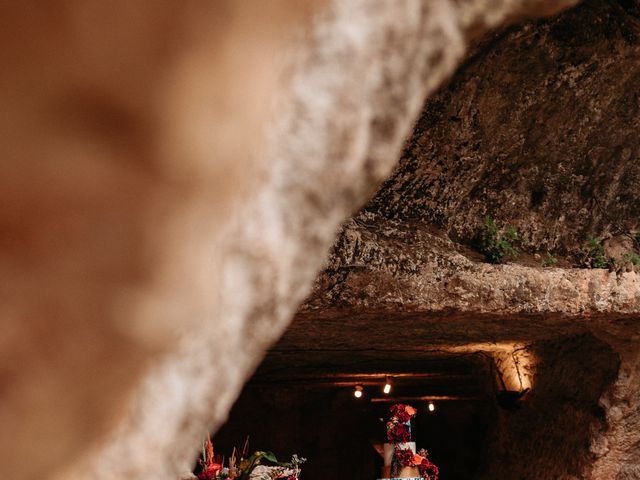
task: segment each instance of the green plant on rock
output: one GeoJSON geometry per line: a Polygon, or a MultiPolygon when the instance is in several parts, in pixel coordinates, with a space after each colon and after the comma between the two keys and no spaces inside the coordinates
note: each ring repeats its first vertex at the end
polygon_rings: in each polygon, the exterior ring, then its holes
{"type": "Polygon", "coordinates": [[[542,266],[543,268],[555,266],[558,262],[557,258],[551,254],[552,253],[547,252],[545,257],[542,262],[542,266]]]}
{"type": "Polygon", "coordinates": [[[583,265],[589,268],[608,268],[612,265],[612,261],[606,258],[604,248],[602,241],[589,235],[587,241],[582,250],[582,261],[583,265]]]}
{"type": "Polygon", "coordinates": [[[503,260],[508,258],[515,259],[520,253],[518,249],[515,245],[519,238],[517,230],[512,226],[508,225],[503,229],[499,229],[491,216],[486,216],[484,224],[484,230],[482,234],[482,251],[490,263],[498,263],[503,260]]]}
{"type": "Polygon", "coordinates": [[[640,266],[640,254],[633,252],[628,252],[630,253],[626,253],[623,257],[623,262],[626,263],[636,266],[640,266]]]}

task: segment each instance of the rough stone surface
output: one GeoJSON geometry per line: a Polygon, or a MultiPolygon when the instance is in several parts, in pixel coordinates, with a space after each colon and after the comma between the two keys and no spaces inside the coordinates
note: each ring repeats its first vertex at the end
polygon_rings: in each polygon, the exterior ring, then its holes
{"type": "Polygon", "coordinates": [[[84,478],[89,470],[95,478],[139,478],[151,471],[160,478],[171,478],[190,469],[204,433],[222,423],[243,382],[259,361],[262,353],[287,325],[298,303],[302,301],[334,236],[335,227],[391,169],[405,135],[427,92],[452,72],[464,49],[460,33],[455,27],[455,13],[447,2],[335,2],[310,34],[308,47],[298,51],[289,85],[293,96],[286,101],[272,133],[272,142],[264,162],[263,182],[256,187],[244,210],[218,247],[225,253],[217,267],[221,273],[219,321],[213,321],[186,336],[179,349],[154,368],[131,405],[129,413],[101,451],[61,476],[65,478],[84,478]]]}
{"type": "Polygon", "coordinates": [[[266,361],[273,369],[282,362],[319,367],[321,359],[335,365],[416,358],[446,364],[458,354],[488,354],[503,376],[509,376],[509,356],[518,351],[527,351],[532,391],[520,411],[497,413],[493,441],[487,448],[487,462],[477,478],[639,479],[640,405],[638,342],[640,335],[640,277],[634,267],[625,263],[625,256],[638,253],[639,212],[637,145],[640,36],[640,10],[636,2],[590,1],[549,21],[528,22],[480,41],[450,83],[427,102],[396,171],[362,212],[345,224],[326,267],[292,325],[266,361]],[[478,246],[487,214],[501,225],[514,224],[520,236],[521,257],[497,265],[487,264],[478,246]],[[589,236],[602,240],[604,255],[616,259],[612,269],[584,269],[585,244],[589,236]],[[557,267],[542,268],[547,251],[558,257],[557,267]]]}
{"type": "Polygon", "coordinates": [[[0,337],[0,478],[29,479],[51,476],[60,466],[74,460],[113,425],[151,363],[177,346],[176,337],[211,320],[219,299],[210,293],[219,290],[218,264],[220,235],[227,221],[227,210],[236,208],[253,182],[251,152],[261,146],[259,131],[270,113],[270,94],[277,89],[279,68],[272,52],[280,50],[292,25],[298,25],[303,12],[275,0],[268,9],[272,23],[265,24],[262,11],[237,2],[157,2],[49,0],[41,2],[3,2],[0,8],[0,104],[0,314],[2,330],[0,337]]]}
{"type": "MultiPolygon", "coordinates": [[[[261,354],[285,327],[297,303],[302,300],[317,267],[332,240],[335,226],[362,201],[388,172],[398,155],[399,147],[425,96],[450,75],[463,53],[467,26],[489,28],[526,4],[530,6],[537,2],[506,1],[484,8],[477,2],[463,2],[458,5],[443,0],[436,2],[335,2],[317,23],[293,65],[289,85],[291,97],[283,100],[271,138],[262,179],[228,231],[216,247],[225,254],[217,267],[221,277],[218,311],[225,320],[196,328],[160,366],[153,369],[130,408],[130,412],[102,452],[65,477],[85,476],[89,470],[95,478],[137,478],[153,470],[156,477],[167,478],[187,469],[203,432],[220,424],[243,381],[259,360],[261,354]]],[[[556,9],[573,2],[555,2],[556,9]]]]}
{"type": "Polygon", "coordinates": [[[221,276],[216,317],[184,337],[177,350],[152,370],[129,408],[128,415],[100,452],[90,454],[85,462],[62,474],[62,478],[84,478],[89,470],[95,478],[139,478],[151,471],[160,478],[171,478],[190,470],[204,433],[220,426],[244,381],[260,360],[264,351],[282,332],[305,295],[335,235],[336,225],[389,173],[405,136],[426,94],[452,72],[464,49],[461,33],[455,26],[455,12],[449,2],[355,2],[335,2],[318,22],[294,60],[288,86],[292,96],[283,100],[263,165],[262,182],[254,186],[254,194],[234,217],[234,223],[217,246],[225,254],[216,266],[221,276]]]}
{"type": "MultiPolygon", "coordinates": [[[[161,3],[154,12],[124,1],[101,8],[94,2],[2,5],[2,97],[3,175],[0,180],[2,243],[2,371],[0,477],[28,479],[68,466],[56,479],[172,478],[189,470],[204,432],[217,428],[267,348],[279,337],[308,291],[340,223],[366,200],[389,173],[425,98],[453,74],[472,38],[524,16],[550,14],[575,3],[571,0],[334,0],[314,9],[318,15],[285,64],[271,52],[288,52],[289,36],[304,14],[278,1],[263,10],[230,2],[202,6],[161,3]],[[94,450],[87,448],[106,430],[111,434],[94,450]],[[270,121],[265,143],[260,129],[270,121]]],[[[638,309],[638,275],[632,271],[542,269],[528,265],[486,265],[470,249],[486,214],[517,226],[530,251],[552,251],[569,263],[587,235],[616,238],[638,233],[638,60],[638,6],[627,1],[592,1],[551,21],[529,23],[478,43],[453,81],[427,104],[395,174],[361,215],[343,233],[330,264],[295,324],[308,327],[306,340],[295,327],[283,340],[306,348],[313,329],[364,333],[382,345],[396,326],[412,325],[413,348],[428,360],[487,352],[500,365],[505,353],[526,347],[539,359],[535,381],[540,389],[520,418],[540,424],[526,440],[517,418],[498,417],[495,458],[485,467],[487,478],[496,478],[500,462],[511,456],[511,478],[639,478],[638,309]],[[542,410],[555,399],[559,408],[545,423],[542,410]],[[541,444],[540,458],[527,470],[530,451],[541,444]],[[560,463],[569,446],[576,451],[575,461],[560,463]],[[560,428],[576,430],[564,447],[560,428]],[[544,426],[556,421],[559,428],[546,439],[544,426]],[[509,437],[519,449],[499,448],[509,437]],[[545,461],[555,462],[551,473],[544,472],[545,461]],[[372,332],[376,318],[387,326],[372,332]]],[[[335,333],[324,336],[324,358],[332,347],[338,356],[353,355],[353,340],[335,333]]],[[[370,344],[361,357],[380,358],[370,344]]]]}
{"type": "Polygon", "coordinates": [[[378,311],[397,312],[448,312],[509,315],[526,314],[551,314],[571,316],[582,315],[585,319],[594,314],[635,315],[640,309],[640,276],[635,272],[614,272],[604,269],[577,269],[529,267],[516,264],[494,265],[473,260],[466,256],[468,249],[456,244],[443,234],[439,234],[427,224],[409,224],[366,213],[346,223],[339,237],[327,268],[317,281],[314,292],[303,306],[300,313],[308,314],[337,309],[345,309],[354,313],[378,311]]]}
{"type": "Polygon", "coordinates": [[[529,248],[563,254],[578,252],[590,234],[598,239],[640,232],[639,215],[640,154],[636,140],[640,119],[640,14],[636,2],[589,2],[550,22],[532,22],[497,34],[481,42],[446,88],[428,102],[395,173],[367,208],[392,219],[407,221],[418,219],[438,227],[457,242],[472,243],[477,239],[486,215],[490,215],[498,222],[514,225],[529,248]]]}
{"type": "Polygon", "coordinates": [[[589,446],[594,435],[606,428],[604,409],[599,404],[600,396],[613,382],[618,372],[619,358],[611,346],[589,335],[562,338],[534,343],[528,347],[537,356],[536,381],[533,388],[519,408],[512,410],[499,409],[489,448],[486,452],[487,461],[482,473],[475,478],[487,479],[504,478],[520,478],[527,479],[540,478],[559,479],[592,478],[613,478],[609,470],[603,477],[584,475],[585,466],[591,465],[595,458],[589,446]]]}

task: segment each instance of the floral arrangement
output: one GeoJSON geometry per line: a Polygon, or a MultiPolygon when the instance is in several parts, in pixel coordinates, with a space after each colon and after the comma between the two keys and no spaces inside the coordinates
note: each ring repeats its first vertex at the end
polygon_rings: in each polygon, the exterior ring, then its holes
{"type": "Polygon", "coordinates": [[[411,420],[417,413],[416,409],[408,405],[400,404],[396,404],[391,407],[391,417],[387,424],[387,436],[389,443],[395,444],[394,455],[392,460],[391,471],[393,475],[397,475],[402,467],[417,467],[423,480],[438,480],[439,476],[439,468],[429,460],[427,451],[423,448],[416,454],[409,448],[397,444],[407,443],[411,441],[411,420]]]}
{"type": "Polygon", "coordinates": [[[391,407],[391,417],[386,426],[387,428],[387,438],[390,443],[405,443],[411,441],[411,428],[410,421],[417,413],[416,409],[410,406],[402,404],[396,404],[391,407]]]}
{"type": "Polygon", "coordinates": [[[213,480],[219,478],[222,468],[222,464],[216,462],[213,450],[213,445],[211,440],[208,436],[203,446],[203,459],[199,461],[201,471],[198,475],[199,480],[213,480]]]}
{"type": "Polygon", "coordinates": [[[214,455],[213,445],[209,436],[203,444],[203,458],[199,462],[199,472],[197,476],[199,480],[219,480],[223,479],[234,480],[298,480],[301,471],[300,466],[307,460],[294,454],[289,462],[279,462],[272,452],[258,451],[246,458],[248,450],[248,437],[245,443],[241,457],[237,459],[235,447],[228,461],[228,467],[224,466],[224,457],[214,455]],[[265,466],[264,461],[272,464],[265,466]]]}
{"type": "Polygon", "coordinates": [[[394,453],[395,461],[403,467],[417,467],[420,472],[421,477],[425,480],[438,480],[439,476],[439,468],[428,459],[428,452],[424,449],[422,449],[415,455],[410,448],[403,449],[397,448],[394,453]]]}

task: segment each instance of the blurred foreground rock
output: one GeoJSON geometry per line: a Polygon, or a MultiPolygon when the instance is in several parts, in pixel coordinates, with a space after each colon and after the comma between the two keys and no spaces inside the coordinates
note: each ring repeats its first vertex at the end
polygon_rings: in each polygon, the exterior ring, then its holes
{"type": "MultiPolygon", "coordinates": [[[[215,430],[268,347],[279,338],[308,292],[342,222],[366,202],[392,170],[424,102],[463,62],[467,46],[487,31],[530,16],[549,15],[576,2],[541,0],[422,0],[377,1],[338,0],[321,3],[210,4],[162,2],[151,7],[136,3],[32,2],[2,5],[2,176],[0,182],[2,245],[2,394],[0,398],[0,477],[26,479],[57,473],[60,479],[174,478],[189,471],[204,433],[215,430]]],[[[638,276],[632,271],[543,269],[519,264],[492,266],[464,253],[487,213],[504,222],[515,222],[532,246],[567,256],[587,233],[637,233],[637,144],[638,14],[635,2],[591,2],[550,22],[532,22],[475,45],[459,75],[427,105],[399,168],[370,206],[345,229],[329,265],[300,314],[319,322],[335,310],[394,315],[457,312],[452,322],[430,321],[420,340],[472,351],[477,344],[532,342],[531,350],[540,358],[540,403],[531,403],[534,419],[548,398],[562,398],[562,412],[575,412],[564,429],[585,426],[567,446],[580,448],[573,463],[556,466],[546,478],[640,478],[638,455],[638,276]],[[589,353],[593,375],[580,374],[592,386],[581,393],[562,365],[578,370],[589,353]],[[554,223],[547,216],[561,209],[573,213],[554,223]],[[576,406],[562,397],[563,390],[576,393],[576,406]],[[577,199],[594,199],[573,215],[577,199]]],[[[496,448],[487,479],[509,470],[512,478],[545,478],[544,465],[561,458],[562,435],[546,438],[544,429],[520,436],[511,417],[497,420],[497,442],[513,438],[512,447],[496,448]],[[527,454],[544,441],[536,466],[523,472],[513,453],[527,454]]]]}

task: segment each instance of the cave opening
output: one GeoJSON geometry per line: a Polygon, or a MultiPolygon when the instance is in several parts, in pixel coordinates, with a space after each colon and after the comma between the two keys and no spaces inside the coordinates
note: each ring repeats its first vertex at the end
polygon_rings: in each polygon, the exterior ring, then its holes
{"type": "Polygon", "coordinates": [[[412,441],[429,452],[429,459],[440,468],[440,480],[512,478],[533,478],[534,474],[547,471],[552,479],[566,470],[578,475],[591,453],[590,432],[603,429],[606,423],[599,399],[616,377],[620,361],[609,345],[590,332],[572,331],[558,337],[541,322],[553,322],[553,318],[523,318],[531,330],[520,332],[526,343],[494,335],[506,319],[496,316],[412,315],[408,316],[350,315],[345,312],[341,319],[325,317],[321,319],[300,313],[278,343],[272,348],[244,388],[224,424],[213,437],[216,451],[228,456],[235,447],[239,452],[249,438],[248,452],[271,451],[281,460],[288,461],[292,453],[306,458],[301,477],[305,480],[336,478],[374,479],[383,477],[382,445],[385,441],[390,406],[399,403],[410,405],[419,411],[412,421],[412,441]],[[356,386],[362,387],[362,398],[355,398],[356,386]],[[391,391],[385,395],[383,388],[390,379],[391,391]],[[430,413],[428,403],[433,403],[436,410],[430,413]],[[436,328],[446,322],[446,328],[436,328]]]}
{"type": "Polygon", "coordinates": [[[631,412],[636,404],[620,394],[630,385],[620,352],[631,351],[626,332],[637,331],[637,270],[637,214],[637,196],[627,191],[636,170],[626,164],[635,150],[633,123],[610,122],[636,110],[627,73],[636,71],[638,47],[619,33],[630,31],[632,19],[619,15],[617,4],[593,0],[552,20],[530,23],[493,34],[483,40],[450,82],[428,100],[394,172],[364,208],[343,224],[324,269],[287,332],[270,351],[245,388],[215,439],[217,448],[227,452],[250,436],[251,450],[272,450],[281,458],[296,452],[309,459],[301,475],[304,480],[335,478],[375,479],[381,477],[380,443],[384,442],[388,408],[395,400],[418,408],[413,438],[440,468],[440,479],[614,478],[597,472],[630,471],[635,467],[613,467],[609,459],[619,454],[636,464],[636,454],[625,438],[638,438],[622,424],[622,411],[631,412]],[[562,32],[573,32],[579,23],[590,36],[607,39],[600,55],[583,55],[586,43],[562,32]],[[510,253],[491,258],[488,245],[509,239],[510,253]],[[608,266],[588,258],[594,245],[612,259],[608,266]],[[577,134],[568,119],[583,112],[585,127],[577,134]],[[488,218],[502,231],[513,235],[489,235],[488,218]],[[388,375],[394,380],[388,399],[381,391],[388,375]],[[613,83],[598,80],[613,76],[626,80],[613,83]],[[353,396],[357,385],[363,387],[363,398],[353,396]],[[428,413],[428,401],[435,401],[436,412],[428,413]],[[572,88],[557,88],[574,77],[572,88]],[[592,116],[593,104],[605,113],[592,116]]]}
{"type": "Polygon", "coordinates": [[[496,386],[490,360],[486,356],[475,354],[453,354],[427,348],[419,349],[414,346],[375,348],[358,347],[326,349],[309,337],[307,348],[296,348],[286,342],[293,335],[285,335],[282,341],[273,348],[245,387],[230,413],[228,420],[215,435],[214,442],[217,450],[228,454],[235,448],[240,450],[249,436],[249,450],[267,450],[286,460],[294,453],[307,458],[302,477],[306,480],[337,478],[380,479],[383,464],[382,445],[386,441],[386,423],[391,405],[401,403],[413,406],[418,412],[412,421],[412,441],[428,451],[430,460],[441,469],[441,480],[459,480],[472,478],[483,467],[489,430],[497,415],[496,386]],[[362,398],[354,397],[355,386],[362,386],[362,398]],[[391,391],[386,395],[383,390],[387,380],[391,380],[391,391]]]}

